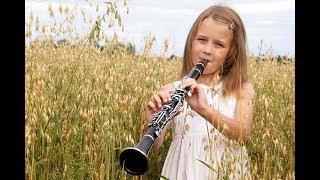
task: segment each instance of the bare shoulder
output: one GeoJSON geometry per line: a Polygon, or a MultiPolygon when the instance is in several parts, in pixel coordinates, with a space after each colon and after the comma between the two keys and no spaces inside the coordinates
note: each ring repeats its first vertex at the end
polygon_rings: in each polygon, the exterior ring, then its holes
{"type": "Polygon", "coordinates": [[[243,84],[242,87],[241,92],[240,90],[241,97],[246,98],[250,98],[250,99],[254,98],[255,94],[255,90],[253,85],[249,82],[247,82],[243,84]]]}

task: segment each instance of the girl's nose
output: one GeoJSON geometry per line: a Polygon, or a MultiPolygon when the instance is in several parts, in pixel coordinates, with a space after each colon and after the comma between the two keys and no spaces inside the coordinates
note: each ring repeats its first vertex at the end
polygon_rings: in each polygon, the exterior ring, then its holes
{"type": "Polygon", "coordinates": [[[204,47],[203,49],[203,53],[208,54],[206,55],[210,55],[214,52],[213,51],[211,44],[207,43],[204,47]]]}

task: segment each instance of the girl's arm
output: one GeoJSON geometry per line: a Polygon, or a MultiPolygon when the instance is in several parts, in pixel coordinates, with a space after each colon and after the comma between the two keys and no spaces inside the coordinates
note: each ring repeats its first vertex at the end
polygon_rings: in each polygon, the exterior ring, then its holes
{"type": "Polygon", "coordinates": [[[230,139],[235,140],[241,143],[243,143],[248,139],[252,132],[253,120],[253,110],[254,106],[253,103],[255,91],[251,83],[247,83],[243,85],[243,89],[240,93],[240,97],[237,102],[236,107],[235,115],[233,119],[223,115],[216,110],[212,107],[208,106],[202,110],[201,115],[207,120],[223,134],[230,139]]]}

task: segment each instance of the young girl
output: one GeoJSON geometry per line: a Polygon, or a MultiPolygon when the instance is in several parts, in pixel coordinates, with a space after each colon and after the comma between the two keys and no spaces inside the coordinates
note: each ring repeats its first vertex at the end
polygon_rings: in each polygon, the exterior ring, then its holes
{"type": "Polygon", "coordinates": [[[229,179],[246,179],[250,178],[250,173],[248,165],[248,155],[244,144],[252,132],[254,87],[247,81],[247,61],[246,34],[242,20],[234,10],[226,6],[216,5],[207,9],[201,13],[192,26],[187,38],[184,51],[183,64],[181,75],[181,80],[165,85],[163,89],[153,95],[151,99],[147,104],[146,108],[147,124],[151,121],[153,113],[157,111],[164,103],[171,100],[170,94],[174,88],[180,86],[181,88],[190,87],[191,96],[188,96],[180,112],[164,129],[153,145],[153,150],[157,149],[162,145],[167,129],[171,129],[173,133],[173,139],[169,149],[167,155],[161,174],[171,180],[182,180],[217,179],[226,177],[229,179]],[[196,80],[184,78],[200,59],[206,59],[208,63],[205,68],[203,74],[196,80]],[[210,165],[211,169],[204,164],[210,165]]]}

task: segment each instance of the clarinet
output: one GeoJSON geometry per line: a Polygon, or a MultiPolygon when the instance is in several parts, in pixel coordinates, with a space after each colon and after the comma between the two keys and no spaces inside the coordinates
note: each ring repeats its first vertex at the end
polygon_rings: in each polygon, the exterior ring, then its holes
{"type": "MultiPolygon", "coordinates": [[[[161,133],[164,128],[168,123],[172,121],[173,117],[178,113],[178,109],[182,106],[186,98],[186,96],[190,89],[190,86],[183,89],[177,86],[174,90],[171,96],[171,101],[164,103],[157,112],[154,113],[151,121],[148,126],[148,130],[139,142],[135,147],[129,147],[124,149],[120,154],[119,159],[121,167],[128,173],[134,175],[141,175],[145,173],[148,169],[148,160],[147,156],[155,140],[161,133]]],[[[207,64],[207,61],[203,59],[198,62],[192,69],[186,77],[187,78],[191,78],[197,80],[202,73],[204,69],[207,64]]]]}

